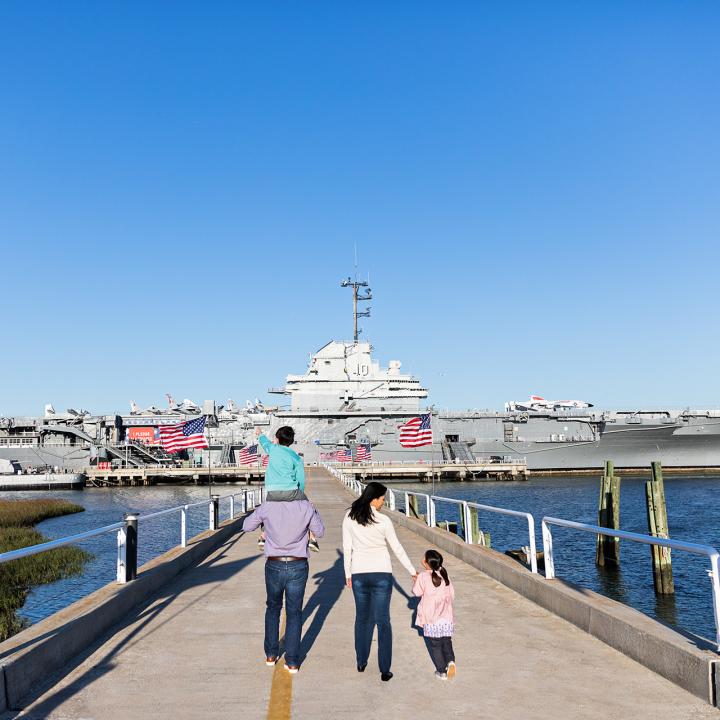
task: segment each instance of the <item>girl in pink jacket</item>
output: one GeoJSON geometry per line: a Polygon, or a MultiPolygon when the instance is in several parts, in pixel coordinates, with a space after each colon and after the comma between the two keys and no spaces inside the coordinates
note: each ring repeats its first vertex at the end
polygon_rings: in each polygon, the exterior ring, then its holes
{"type": "Polygon", "coordinates": [[[442,681],[454,677],[456,672],[455,657],[452,644],[452,636],[454,632],[455,618],[453,607],[454,597],[454,588],[443,565],[443,556],[437,551],[429,548],[426,552],[422,563],[426,571],[418,575],[413,585],[413,593],[421,598],[417,611],[416,625],[422,628],[431,657],[436,669],[435,676],[442,681]]]}

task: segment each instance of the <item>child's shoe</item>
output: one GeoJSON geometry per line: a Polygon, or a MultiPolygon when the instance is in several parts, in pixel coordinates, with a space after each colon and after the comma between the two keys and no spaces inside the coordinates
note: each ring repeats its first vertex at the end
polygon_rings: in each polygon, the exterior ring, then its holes
{"type": "Polygon", "coordinates": [[[438,680],[447,681],[448,679],[448,674],[437,671],[434,672],[435,676],[438,680]]]}
{"type": "Polygon", "coordinates": [[[308,545],[309,549],[314,552],[319,552],[320,550],[319,545],[316,539],[314,538],[309,540],[308,545]]]}
{"type": "Polygon", "coordinates": [[[455,677],[456,673],[456,665],[454,661],[451,661],[448,665],[446,673],[448,679],[452,679],[455,677]]]}

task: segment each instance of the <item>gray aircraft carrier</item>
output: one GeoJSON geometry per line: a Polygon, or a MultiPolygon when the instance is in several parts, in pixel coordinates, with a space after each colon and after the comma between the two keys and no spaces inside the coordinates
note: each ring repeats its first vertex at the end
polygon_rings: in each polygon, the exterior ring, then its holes
{"type": "Polygon", "coordinates": [[[651,461],[660,460],[666,469],[705,470],[720,468],[720,410],[596,410],[588,403],[576,401],[549,401],[532,396],[528,401],[507,403],[504,411],[439,411],[421,405],[429,393],[418,378],[401,372],[401,362],[392,359],[384,368],[373,357],[371,343],[360,340],[358,331],[359,303],[371,299],[365,283],[349,281],[342,283],[353,290],[354,340],[329,342],[314,353],[304,374],[288,375],[284,386],[268,390],[285,401],[271,408],[255,402],[240,406],[231,401],[222,406],[210,400],[198,405],[188,399],[178,404],[170,395],[166,407],[141,409],[132,403],[130,413],[98,415],[73,409],[59,414],[48,404],[42,417],[0,418],[0,458],[13,461],[14,467],[66,471],[81,469],[99,462],[138,466],[173,464],[178,459],[161,451],[156,428],[205,415],[213,465],[233,465],[240,449],[255,442],[255,428],[269,432],[286,423],[296,428],[298,447],[309,463],[326,459],[339,450],[349,449],[355,459],[359,448],[370,449],[373,462],[454,462],[458,463],[526,461],[529,471],[576,471],[600,468],[606,459],[612,459],[618,468],[647,468],[651,461]],[[408,420],[426,412],[432,417],[433,446],[406,449],[400,445],[398,427],[408,420]]]}

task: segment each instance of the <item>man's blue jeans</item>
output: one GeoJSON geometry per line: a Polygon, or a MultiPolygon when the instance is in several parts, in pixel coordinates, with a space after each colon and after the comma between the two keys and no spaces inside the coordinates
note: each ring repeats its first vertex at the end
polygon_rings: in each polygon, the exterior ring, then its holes
{"type": "Polygon", "coordinates": [[[300,657],[302,622],[302,609],[309,568],[307,560],[284,561],[268,560],[265,566],[265,576],[267,599],[265,618],[265,635],[264,648],[266,657],[278,657],[280,653],[279,638],[280,615],[284,596],[286,613],[285,648],[285,661],[287,665],[299,666],[300,657]]]}
{"type": "Polygon", "coordinates": [[[373,572],[352,574],[352,588],[356,606],[355,633],[355,644],[357,664],[362,666],[367,663],[370,651],[374,626],[378,627],[378,664],[381,674],[390,672],[392,657],[392,631],[390,619],[390,603],[393,581],[392,573],[373,572]]]}

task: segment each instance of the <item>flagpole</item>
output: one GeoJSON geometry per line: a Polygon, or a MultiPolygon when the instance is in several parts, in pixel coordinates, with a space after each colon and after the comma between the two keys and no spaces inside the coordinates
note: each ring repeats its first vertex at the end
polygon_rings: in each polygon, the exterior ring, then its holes
{"type": "Polygon", "coordinates": [[[432,434],[432,415],[430,412],[431,430],[431,482],[432,486],[431,490],[431,494],[435,496],[435,484],[434,463],[435,445],[434,438],[434,434],[432,434]]]}
{"type": "MultiPolygon", "coordinates": [[[[208,479],[209,497],[212,498],[212,487],[211,464],[211,453],[210,446],[209,437],[207,438],[208,448],[208,479]]],[[[206,417],[206,426],[207,424],[207,415],[206,417]]]]}

